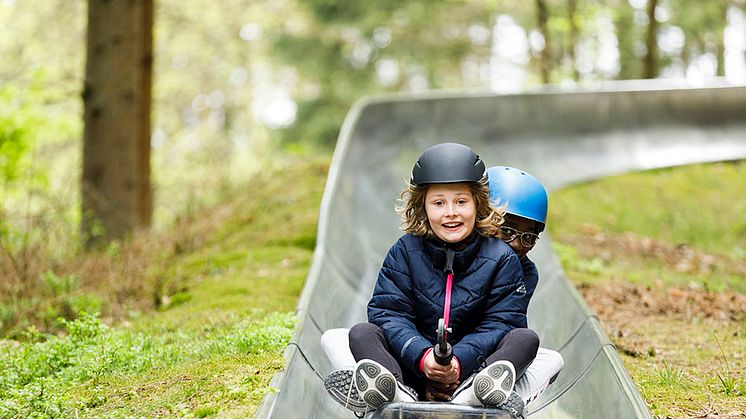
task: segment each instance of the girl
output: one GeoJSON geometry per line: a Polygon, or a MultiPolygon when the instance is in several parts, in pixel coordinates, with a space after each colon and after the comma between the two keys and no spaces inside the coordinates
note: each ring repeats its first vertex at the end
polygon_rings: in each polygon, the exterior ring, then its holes
{"type": "Polygon", "coordinates": [[[484,162],[468,146],[452,143],[443,143],[427,149],[414,165],[409,186],[401,194],[403,205],[397,210],[402,217],[405,234],[390,249],[383,263],[368,309],[368,323],[356,324],[349,332],[350,349],[356,361],[351,388],[339,388],[338,395],[347,390],[348,399],[336,398],[348,406],[352,394],[373,410],[391,401],[416,401],[418,392],[427,400],[441,400],[470,405],[503,406],[511,394],[515,380],[530,365],[538,347],[538,336],[526,327],[526,312],[528,299],[518,256],[497,236],[505,210],[491,207],[484,162]],[[452,358],[443,358],[441,351],[434,351],[440,321],[452,348],[452,358]]]}

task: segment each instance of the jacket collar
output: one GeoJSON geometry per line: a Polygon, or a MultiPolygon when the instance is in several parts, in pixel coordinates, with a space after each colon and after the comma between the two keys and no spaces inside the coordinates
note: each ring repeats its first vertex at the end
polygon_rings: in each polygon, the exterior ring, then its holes
{"type": "Polygon", "coordinates": [[[475,231],[465,239],[457,243],[446,243],[435,237],[430,237],[423,240],[425,250],[431,258],[437,270],[445,270],[447,248],[455,250],[455,256],[453,265],[454,273],[457,276],[468,268],[475,259],[484,238],[475,231]]]}

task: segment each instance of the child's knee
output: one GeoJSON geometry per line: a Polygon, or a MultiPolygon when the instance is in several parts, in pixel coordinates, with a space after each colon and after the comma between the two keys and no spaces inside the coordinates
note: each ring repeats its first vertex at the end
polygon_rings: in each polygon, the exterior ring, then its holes
{"type": "Polygon", "coordinates": [[[538,350],[540,343],[540,339],[537,333],[531,329],[526,328],[521,330],[524,335],[524,339],[526,339],[528,345],[534,350],[538,350]]]}
{"type": "Polygon", "coordinates": [[[545,348],[540,348],[537,353],[534,363],[539,367],[551,378],[550,382],[553,381],[562,369],[564,365],[564,360],[562,356],[559,352],[545,348]]]}
{"type": "Polygon", "coordinates": [[[548,359],[548,361],[557,371],[561,370],[564,365],[564,360],[562,356],[559,352],[542,348],[542,350],[547,352],[543,355],[548,359]]]}
{"type": "Polygon", "coordinates": [[[360,344],[364,342],[369,342],[374,336],[378,335],[382,335],[381,329],[377,326],[371,323],[358,323],[352,327],[349,331],[349,344],[354,353],[356,345],[360,344]]]}
{"type": "Polygon", "coordinates": [[[531,329],[527,328],[517,328],[509,332],[510,338],[515,340],[521,343],[519,344],[526,349],[526,351],[530,352],[534,354],[538,351],[540,344],[540,340],[538,334],[531,329]]]}

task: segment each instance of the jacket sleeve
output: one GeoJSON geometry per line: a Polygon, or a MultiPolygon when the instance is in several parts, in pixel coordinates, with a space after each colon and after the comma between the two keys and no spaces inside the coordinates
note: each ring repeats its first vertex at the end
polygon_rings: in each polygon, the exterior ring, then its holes
{"type": "Polygon", "coordinates": [[[461,365],[461,377],[465,378],[472,374],[478,367],[478,360],[480,356],[486,358],[494,352],[498,344],[507,333],[515,328],[527,328],[527,321],[526,312],[529,300],[523,280],[521,265],[517,256],[511,252],[499,261],[498,271],[488,297],[483,319],[473,333],[466,336],[454,346],[454,354],[458,359],[461,365]]]}
{"type": "Polygon", "coordinates": [[[368,320],[382,329],[393,355],[398,361],[401,367],[419,376],[423,375],[418,367],[420,359],[426,349],[431,348],[432,344],[420,334],[415,325],[416,316],[413,285],[407,264],[407,256],[405,246],[399,241],[391,249],[385,259],[382,267],[379,272],[373,295],[368,305],[368,320]]]}

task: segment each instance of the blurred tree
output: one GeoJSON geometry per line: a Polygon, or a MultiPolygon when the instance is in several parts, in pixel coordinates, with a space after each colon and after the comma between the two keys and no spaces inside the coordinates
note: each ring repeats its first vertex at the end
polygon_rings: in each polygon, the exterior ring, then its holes
{"type": "Polygon", "coordinates": [[[580,81],[580,74],[577,67],[577,55],[576,55],[578,43],[579,31],[577,8],[577,0],[567,0],[567,10],[570,29],[570,37],[568,49],[569,54],[572,65],[572,76],[575,81],[580,81]]]}
{"type": "Polygon", "coordinates": [[[536,0],[537,18],[537,26],[544,40],[544,47],[541,52],[539,58],[541,79],[543,83],[550,83],[551,39],[550,32],[548,27],[549,15],[549,9],[545,0],[536,0]]]}
{"type": "Polygon", "coordinates": [[[680,29],[683,33],[685,41],[685,47],[681,49],[679,55],[685,69],[697,58],[707,55],[712,56],[716,61],[715,75],[724,76],[724,56],[725,52],[724,39],[724,31],[727,24],[727,13],[729,6],[745,5],[746,3],[732,0],[709,0],[705,2],[693,0],[669,0],[669,6],[671,13],[670,25],[680,29]]]}
{"type": "Polygon", "coordinates": [[[84,104],[84,132],[82,194],[82,228],[84,240],[91,244],[123,237],[135,228],[149,225],[152,209],[150,182],[150,130],[152,51],[153,0],[89,0],[86,74],[83,94],[84,104]]]}
{"type": "Polygon", "coordinates": [[[646,50],[643,62],[643,70],[642,77],[647,79],[654,78],[658,75],[658,43],[657,39],[658,33],[658,22],[656,16],[656,9],[658,4],[658,0],[647,0],[647,29],[645,41],[646,50]]]}
{"type": "Polygon", "coordinates": [[[613,12],[613,19],[619,54],[619,72],[617,78],[621,80],[639,78],[642,70],[642,65],[641,54],[637,53],[638,37],[641,36],[639,28],[635,23],[634,15],[636,11],[630,5],[627,0],[611,0],[610,5],[613,12]]]}
{"type": "Polygon", "coordinates": [[[334,144],[344,115],[354,101],[362,95],[386,91],[416,91],[435,88],[469,87],[488,83],[495,17],[500,1],[466,2],[413,0],[405,2],[390,0],[379,2],[353,2],[342,0],[298,0],[298,15],[270,33],[275,58],[283,64],[295,67],[299,77],[297,122],[281,132],[282,141],[287,143],[308,140],[327,146],[334,144]]]}

